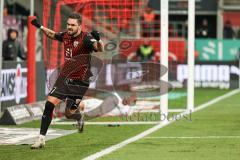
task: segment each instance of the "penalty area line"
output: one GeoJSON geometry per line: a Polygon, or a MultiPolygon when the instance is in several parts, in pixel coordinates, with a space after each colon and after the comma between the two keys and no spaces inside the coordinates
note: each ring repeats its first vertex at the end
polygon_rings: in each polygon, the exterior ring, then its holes
{"type": "MultiPolygon", "coordinates": [[[[165,121],[161,122],[153,127],[135,136],[117,144],[110,147],[102,150],[83,159],[84,160],[95,160],[106,155],[111,153],[127,145],[145,137],[150,134],[172,123],[176,121],[177,120],[172,120],[174,121],[165,121]]],[[[191,113],[199,111],[214,104],[218,102],[234,95],[240,92],[240,90],[239,89],[235,89],[237,90],[234,90],[225,94],[214,99],[196,107],[194,111],[191,113]]],[[[188,115],[190,113],[187,111],[178,115],[188,115]]]]}

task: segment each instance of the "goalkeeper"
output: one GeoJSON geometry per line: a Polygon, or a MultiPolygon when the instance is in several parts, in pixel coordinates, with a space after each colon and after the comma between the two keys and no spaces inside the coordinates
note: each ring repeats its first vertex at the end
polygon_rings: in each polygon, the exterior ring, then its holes
{"type": "Polygon", "coordinates": [[[43,26],[39,23],[37,19],[32,20],[31,23],[42,31],[48,38],[62,42],[64,46],[64,54],[65,62],[55,83],[47,98],[44,111],[42,117],[40,130],[40,134],[37,140],[31,147],[33,149],[38,149],[44,147],[45,143],[45,136],[52,119],[52,114],[55,106],[59,104],[61,101],[65,101],[66,105],[65,114],[67,118],[76,119],[78,124],[79,131],[82,131],[83,127],[83,117],[80,113],[78,105],[79,105],[80,101],[86,92],[89,86],[89,79],[92,75],[90,69],[91,53],[95,51],[96,52],[103,52],[103,43],[100,38],[99,32],[93,30],[90,34],[82,31],[81,25],[82,23],[82,19],[80,15],[76,13],[72,13],[67,20],[67,30],[63,32],[56,32],[43,26]]]}

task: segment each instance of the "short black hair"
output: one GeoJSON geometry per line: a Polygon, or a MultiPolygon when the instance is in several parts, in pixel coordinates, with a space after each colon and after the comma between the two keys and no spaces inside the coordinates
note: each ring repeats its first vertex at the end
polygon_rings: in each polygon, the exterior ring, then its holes
{"type": "Polygon", "coordinates": [[[8,28],[7,35],[9,39],[11,33],[14,32],[15,32],[17,37],[18,37],[18,33],[19,34],[17,30],[15,29],[10,28],[9,30],[8,28]]]}
{"type": "Polygon", "coordinates": [[[68,18],[75,19],[77,20],[79,25],[83,24],[82,23],[82,16],[78,13],[75,12],[71,13],[68,17],[68,18]]]}

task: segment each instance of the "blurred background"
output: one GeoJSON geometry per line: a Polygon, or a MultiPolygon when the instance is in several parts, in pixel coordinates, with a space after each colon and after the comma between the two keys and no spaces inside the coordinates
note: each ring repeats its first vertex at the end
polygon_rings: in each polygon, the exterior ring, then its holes
{"type": "MultiPolygon", "coordinates": [[[[68,15],[72,12],[79,12],[83,17],[83,31],[99,30],[105,45],[104,57],[99,54],[105,65],[116,55],[124,56],[131,60],[137,60],[147,62],[159,62],[161,58],[160,55],[160,45],[161,27],[160,20],[161,14],[160,5],[160,1],[152,0],[115,0],[111,1],[105,0],[84,0],[80,1],[74,0],[38,0],[34,2],[34,14],[40,21],[43,25],[56,31],[63,31],[66,27],[66,22],[68,15]]],[[[206,93],[213,92],[213,94],[221,93],[239,87],[239,72],[240,34],[240,1],[236,0],[196,0],[195,31],[195,52],[193,53],[195,57],[195,80],[196,94],[202,97],[207,97],[206,93]]],[[[27,95],[27,72],[26,61],[28,54],[27,47],[27,34],[28,32],[27,19],[30,13],[30,0],[4,0],[3,19],[3,27],[2,72],[1,113],[8,107],[27,103],[26,99],[27,95]],[[15,45],[12,49],[11,45],[15,45]]],[[[185,109],[186,105],[187,64],[188,34],[188,0],[169,0],[169,81],[174,88],[173,92],[169,93],[170,104],[169,108],[185,109]]],[[[35,56],[36,64],[36,97],[35,101],[41,101],[45,99],[49,90],[48,85],[48,78],[52,70],[63,63],[63,45],[57,42],[49,40],[37,29],[36,34],[35,56]]],[[[109,81],[109,71],[107,65],[103,69],[103,74],[99,75],[98,80],[92,84],[92,87],[108,88],[111,84],[109,81]]],[[[159,77],[156,72],[155,77],[159,77]]],[[[119,86],[126,85],[121,83],[119,86]]]]}

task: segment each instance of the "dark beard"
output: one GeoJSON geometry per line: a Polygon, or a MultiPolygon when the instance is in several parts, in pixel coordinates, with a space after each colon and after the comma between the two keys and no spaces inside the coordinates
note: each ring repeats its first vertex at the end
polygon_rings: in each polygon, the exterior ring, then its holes
{"type": "Polygon", "coordinates": [[[67,33],[67,34],[71,36],[75,35],[77,32],[78,31],[74,32],[72,32],[72,30],[70,34],[68,30],[67,33]]]}

